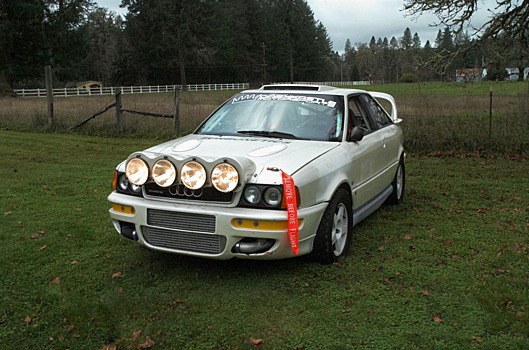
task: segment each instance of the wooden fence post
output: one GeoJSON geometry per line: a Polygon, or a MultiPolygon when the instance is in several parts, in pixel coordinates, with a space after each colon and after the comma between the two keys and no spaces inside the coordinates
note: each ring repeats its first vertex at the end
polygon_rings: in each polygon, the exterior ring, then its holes
{"type": "Polygon", "coordinates": [[[175,135],[177,138],[180,133],[180,126],[179,107],[179,87],[177,84],[175,87],[174,105],[174,109],[173,113],[174,117],[174,123],[175,135]]]}
{"type": "Polygon", "coordinates": [[[53,113],[54,115],[53,100],[53,94],[52,77],[52,73],[51,66],[47,65],[49,66],[45,66],[45,70],[46,92],[47,99],[48,113],[48,127],[52,127],[54,123],[54,118],[53,113]]]}
{"type": "Polygon", "coordinates": [[[122,116],[122,106],[121,95],[121,91],[117,91],[115,95],[115,107],[117,131],[118,133],[122,133],[124,132],[122,116]]]}
{"type": "Polygon", "coordinates": [[[492,86],[490,86],[489,97],[489,141],[492,137],[492,123],[493,105],[493,91],[492,86]]]}

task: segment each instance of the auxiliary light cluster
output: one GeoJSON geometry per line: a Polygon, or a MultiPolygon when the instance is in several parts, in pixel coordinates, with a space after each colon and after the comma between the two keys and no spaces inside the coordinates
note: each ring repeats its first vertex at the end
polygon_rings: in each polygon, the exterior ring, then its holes
{"type": "MultiPolygon", "coordinates": [[[[155,162],[151,170],[145,161],[140,158],[133,158],[128,161],[126,165],[126,175],[129,182],[137,186],[145,184],[151,178],[155,183],[161,187],[168,187],[178,182],[178,177],[183,185],[192,190],[197,190],[201,188],[205,185],[207,178],[207,172],[203,165],[194,160],[186,162],[182,167],[179,174],[174,164],[170,161],[166,159],[161,159],[155,162]]],[[[212,185],[219,191],[227,193],[233,191],[237,186],[239,182],[239,174],[235,167],[228,163],[220,163],[215,166],[209,175],[212,185]]]]}

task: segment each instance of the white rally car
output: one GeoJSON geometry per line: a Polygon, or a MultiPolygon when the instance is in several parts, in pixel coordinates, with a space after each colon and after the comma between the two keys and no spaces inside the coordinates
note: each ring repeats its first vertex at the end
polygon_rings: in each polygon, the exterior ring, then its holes
{"type": "Polygon", "coordinates": [[[107,198],[112,204],[110,215],[117,231],[123,236],[154,250],[217,259],[241,258],[260,259],[283,259],[306,254],[323,263],[331,263],[348,253],[353,227],[385,203],[398,204],[403,200],[405,181],[405,157],[403,139],[394,99],[388,94],[324,86],[280,84],[263,86],[259,89],[244,91],[232,97],[207,118],[193,134],[132,154],[117,167],[113,182],[114,190],[107,198]],[[378,101],[387,106],[389,114],[378,101]]]}

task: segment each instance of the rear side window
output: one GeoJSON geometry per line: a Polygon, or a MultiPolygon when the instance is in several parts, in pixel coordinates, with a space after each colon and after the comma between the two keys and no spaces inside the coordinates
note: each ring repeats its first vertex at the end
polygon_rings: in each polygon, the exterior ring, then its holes
{"type": "Polygon", "coordinates": [[[393,123],[387,114],[379,104],[371,96],[363,95],[361,97],[365,105],[369,111],[372,117],[378,128],[382,128],[393,123]]]}

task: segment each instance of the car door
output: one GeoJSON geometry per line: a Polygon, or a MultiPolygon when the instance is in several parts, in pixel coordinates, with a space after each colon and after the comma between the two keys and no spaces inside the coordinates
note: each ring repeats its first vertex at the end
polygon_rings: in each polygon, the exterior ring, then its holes
{"type": "Polygon", "coordinates": [[[353,127],[358,127],[364,130],[364,138],[357,142],[347,141],[347,156],[350,161],[349,178],[351,182],[353,197],[353,208],[354,210],[366,204],[372,199],[382,192],[384,188],[382,182],[377,177],[382,171],[385,163],[380,159],[383,155],[383,144],[378,131],[374,126],[365,104],[362,100],[360,94],[348,96],[348,133],[350,133],[353,127]]]}
{"type": "Polygon", "coordinates": [[[381,144],[380,152],[378,153],[377,168],[377,178],[378,188],[385,188],[389,186],[394,177],[399,159],[402,140],[402,131],[392,121],[390,117],[377,101],[371,96],[366,94],[359,97],[370,118],[378,138],[381,144]]]}

